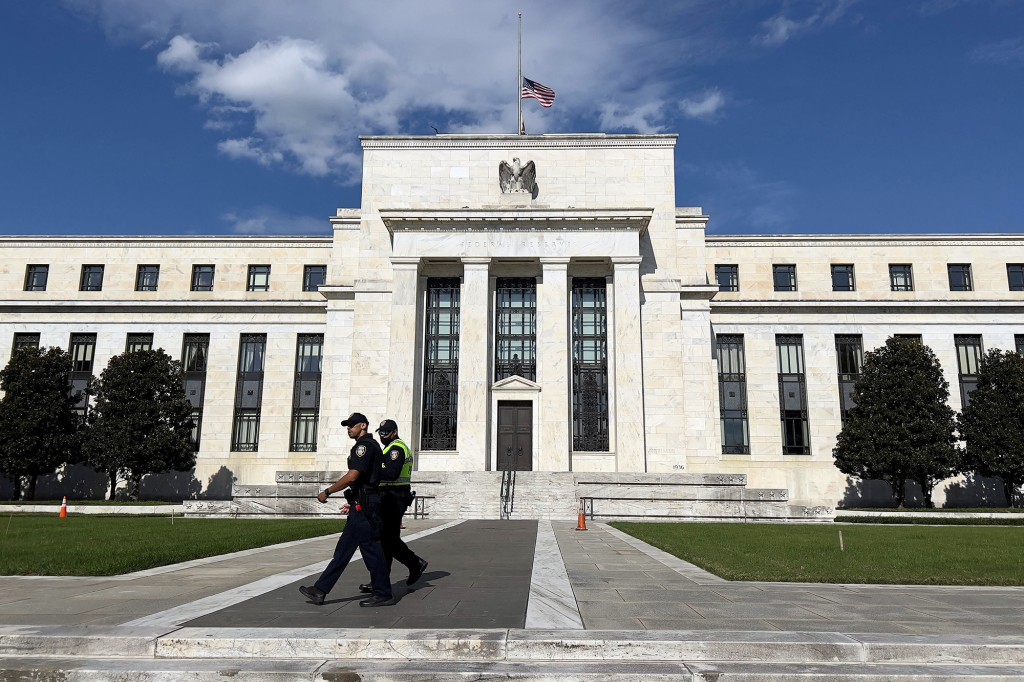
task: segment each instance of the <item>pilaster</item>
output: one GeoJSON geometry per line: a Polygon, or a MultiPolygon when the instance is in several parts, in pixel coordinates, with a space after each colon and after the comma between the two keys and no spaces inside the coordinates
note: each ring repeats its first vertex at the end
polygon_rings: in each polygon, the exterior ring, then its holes
{"type": "Polygon", "coordinates": [[[568,258],[541,258],[542,276],[538,294],[538,360],[538,382],[541,386],[540,403],[540,418],[541,438],[536,469],[543,471],[569,471],[570,434],[569,430],[571,422],[569,372],[568,359],[570,355],[568,332],[568,258]]]}
{"type": "Polygon", "coordinates": [[[615,445],[617,470],[625,472],[646,472],[646,456],[644,418],[643,377],[643,364],[641,348],[641,320],[639,267],[642,257],[612,257],[613,273],[614,301],[612,327],[614,338],[613,350],[614,358],[614,371],[612,395],[615,403],[615,445]]]}
{"type": "Polygon", "coordinates": [[[402,436],[412,442],[414,421],[414,407],[416,403],[415,384],[416,369],[422,354],[417,352],[417,341],[419,302],[418,290],[419,258],[392,257],[393,281],[390,340],[389,376],[386,414],[381,417],[395,420],[402,436]]]}
{"type": "Polygon", "coordinates": [[[462,470],[482,470],[487,468],[489,460],[488,453],[487,421],[489,376],[488,350],[489,292],[489,268],[490,258],[468,257],[462,259],[464,270],[460,296],[459,365],[459,383],[457,429],[457,446],[462,470]]]}

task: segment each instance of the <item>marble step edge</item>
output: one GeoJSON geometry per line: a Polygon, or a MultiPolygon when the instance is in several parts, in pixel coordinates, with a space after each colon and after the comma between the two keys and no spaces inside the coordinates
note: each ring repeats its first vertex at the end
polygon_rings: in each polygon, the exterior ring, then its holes
{"type": "MultiPolygon", "coordinates": [[[[746,474],[692,473],[679,472],[651,473],[595,472],[591,473],[565,472],[522,471],[517,473],[517,481],[559,481],[578,485],[591,484],[671,485],[682,486],[745,486],[747,482],[746,474]]],[[[434,483],[445,483],[455,480],[479,479],[485,481],[501,481],[503,471],[428,471],[416,470],[413,474],[413,482],[434,483]]],[[[306,471],[278,470],[275,474],[275,483],[288,485],[306,483],[334,482],[346,472],[340,471],[306,471]]]]}
{"type": "Polygon", "coordinates": [[[48,656],[83,656],[121,658],[177,658],[200,659],[243,658],[378,659],[450,661],[568,661],[671,662],[698,661],[906,664],[1024,665],[1024,641],[1015,636],[962,636],[870,634],[849,635],[823,632],[596,631],[534,630],[420,630],[285,628],[177,628],[22,626],[0,626],[0,659],[48,656]]]}
{"type": "Polygon", "coordinates": [[[459,661],[449,662],[301,659],[171,659],[53,658],[0,659],[0,679],[57,680],[64,682],[107,682],[114,679],[124,682],[151,682],[187,679],[193,682],[223,682],[226,678],[238,682],[337,682],[341,680],[358,680],[362,682],[464,682],[468,680],[530,680],[536,682],[791,682],[807,681],[850,682],[1004,682],[1024,680],[1024,666],[988,666],[945,664],[866,664],[685,662],[493,662],[459,661]]]}

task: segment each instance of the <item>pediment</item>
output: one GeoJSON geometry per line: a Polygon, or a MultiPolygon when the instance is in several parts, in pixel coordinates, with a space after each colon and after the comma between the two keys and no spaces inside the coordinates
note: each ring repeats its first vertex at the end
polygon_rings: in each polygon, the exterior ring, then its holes
{"type": "Polygon", "coordinates": [[[517,375],[513,375],[497,382],[492,385],[492,391],[534,391],[539,392],[541,389],[540,385],[534,382],[517,375]]]}

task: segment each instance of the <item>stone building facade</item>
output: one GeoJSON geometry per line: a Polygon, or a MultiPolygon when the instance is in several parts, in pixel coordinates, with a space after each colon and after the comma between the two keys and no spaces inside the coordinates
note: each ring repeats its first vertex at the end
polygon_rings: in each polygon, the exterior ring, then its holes
{"type": "Polygon", "coordinates": [[[990,347],[1017,349],[1024,333],[1024,237],[911,235],[722,236],[705,234],[709,218],[698,208],[676,208],[675,135],[438,136],[364,138],[362,207],[337,210],[330,237],[190,237],[0,238],[0,358],[22,343],[71,348],[79,382],[129,347],[160,347],[184,361],[197,418],[198,463],[191,493],[214,495],[218,475],[249,484],[272,483],[277,470],[339,470],[349,447],[340,420],[352,410],[394,419],[418,452],[417,466],[423,471],[481,471],[510,468],[557,472],[741,473],[758,488],[785,488],[797,504],[834,506],[850,495],[846,478],[833,467],[831,453],[863,351],[879,346],[892,334],[915,334],[936,351],[950,381],[953,407],[958,409],[979,352],[990,347]]]}

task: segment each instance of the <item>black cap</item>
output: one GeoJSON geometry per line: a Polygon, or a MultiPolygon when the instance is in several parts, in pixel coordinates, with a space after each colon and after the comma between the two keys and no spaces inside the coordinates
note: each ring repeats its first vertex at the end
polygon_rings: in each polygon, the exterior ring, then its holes
{"type": "Polygon", "coordinates": [[[376,431],[380,434],[387,434],[397,432],[397,424],[394,420],[388,419],[384,419],[380,424],[376,431]]]}
{"type": "Polygon", "coordinates": [[[349,427],[362,423],[369,424],[367,417],[361,413],[358,412],[354,412],[346,419],[341,422],[342,426],[349,427]]]}

